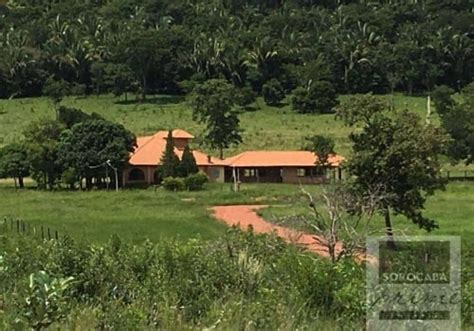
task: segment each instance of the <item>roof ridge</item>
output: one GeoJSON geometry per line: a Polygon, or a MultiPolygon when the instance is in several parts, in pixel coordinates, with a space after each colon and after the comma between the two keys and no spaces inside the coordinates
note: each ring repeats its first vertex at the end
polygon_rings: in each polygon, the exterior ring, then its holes
{"type": "MultiPolygon", "coordinates": [[[[142,149],[147,145],[153,140],[154,140],[156,134],[149,136],[142,137],[144,138],[146,137],[150,137],[145,143],[140,146],[135,150],[134,149],[133,154],[135,154],[142,149]]],[[[139,138],[138,136],[137,138],[139,138]]]]}

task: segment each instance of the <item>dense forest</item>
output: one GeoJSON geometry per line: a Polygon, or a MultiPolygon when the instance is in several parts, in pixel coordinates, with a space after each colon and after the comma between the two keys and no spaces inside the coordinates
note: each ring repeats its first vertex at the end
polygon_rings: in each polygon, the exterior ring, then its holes
{"type": "Polygon", "coordinates": [[[410,94],[430,91],[437,85],[447,85],[458,91],[472,81],[474,70],[473,1],[419,0],[402,1],[390,0],[198,0],[110,0],[80,1],[14,0],[0,6],[0,97],[6,98],[43,95],[58,81],[72,94],[84,94],[112,92],[118,95],[129,92],[145,96],[152,93],[186,93],[197,83],[213,78],[224,78],[238,87],[261,94],[263,85],[269,82],[287,93],[299,87],[306,87],[315,81],[330,82],[338,93],[388,93],[396,90],[410,94]]]}

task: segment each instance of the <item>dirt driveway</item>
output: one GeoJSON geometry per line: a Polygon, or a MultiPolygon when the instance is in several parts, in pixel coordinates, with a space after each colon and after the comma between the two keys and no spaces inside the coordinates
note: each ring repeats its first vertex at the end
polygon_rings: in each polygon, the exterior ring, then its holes
{"type": "Polygon", "coordinates": [[[228,226],[238,226],[243,230],[248,230],[251,226],[254,232],[259,233],[274,233],[289,243],[300,245],[310,251],[326,257],[329,256],[326,248],[316,243],[315,235],[310,234],[299,231],[276,225],[266,221],[258,215],[257,216],[256,210],[267,207],[264,205],[233,205],[229,206],[216,206],[211,209],[215,218],[226,223],[228,226]]]}

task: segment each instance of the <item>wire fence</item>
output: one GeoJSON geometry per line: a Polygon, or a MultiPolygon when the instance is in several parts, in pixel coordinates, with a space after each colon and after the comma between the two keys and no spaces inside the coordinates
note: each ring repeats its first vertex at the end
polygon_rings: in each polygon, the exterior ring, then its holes
{"type": "Polygon", "coordinates": [[[474,181],[474,170],[459,171],[453,170],[455,171],[446,171],[443,173],[443,177],[450,181],[474,181]]]}
{"type": "Polygon", "coordinates": [[[39,237],[43,240],[59,240],[60,236],[59,232],[56,230],[54,230],[49,227],[41,225],[33,225],[30,223],[20,219],[17,219],[4,217],[0,227],[0,233],[14,233],[24,235],[30,235],[35,237],[39,237]]]}

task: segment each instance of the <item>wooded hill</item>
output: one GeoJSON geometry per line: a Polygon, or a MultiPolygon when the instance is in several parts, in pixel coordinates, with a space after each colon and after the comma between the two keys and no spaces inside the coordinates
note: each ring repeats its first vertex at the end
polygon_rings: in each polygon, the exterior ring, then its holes
{"type": "Polygon", "coordinates": [[[420,0],[403,1],[325,0],[212,0],[168,0],[52,1],[16,0],[0,6],[0,97],[36,96],[46,94],[43,88],[56,81],[67,87],[70,94],[79,94],[113,92],[118,95],[128,92],[141,94],[154,93],[186,93],[197,83],[212,78],[224,78],[236,85],[260,94],[264,83],[280,84],[286,93],[298,87],[306,87],[315,81],[331,82],[338,93],[352,93],[367,92],[384,93],[396,90],[411,93],[430,91],[434,86],[444,84],[458,90],[472,81],[474,69],[473,10],[472,1],[420,0]]]}

